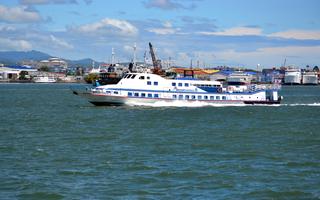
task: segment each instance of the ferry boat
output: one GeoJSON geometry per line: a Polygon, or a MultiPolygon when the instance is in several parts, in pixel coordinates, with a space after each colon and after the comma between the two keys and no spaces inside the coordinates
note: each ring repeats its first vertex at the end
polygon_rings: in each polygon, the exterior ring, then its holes
{"type": "Polygon", "coordinates": [[[33,81],[36,83],[53,83],[57,82],[57,79],[55,77],[49,76],[35,76],[37,77],[33,77],[33,81]]]}
{"type": "Polygon", "coordinates": [[[84,97],[91,103],[97,106],[104,105],[123,105],[127,104],[132,105],[141,103],[152,104],[160,101],[169,102],[174,102],[178,101],[191,103],[194,102],[203,102],[211,104],[280,104],[282,97],[278,95],[281,85],[251,85],[231,86],[223,87],[222,83],[217,81],[212,81],[200,80],[189,78],[167,79],[159,75],[144,73],[128,73],[116,84],[98,86],[90,89],[84,92],[73,90],[74,94],[84,97]]]}
{"type": "Polygon", "coordinates": [[[291,69],[288,69],[285,71],[284,82],[285,85],[296,85],[301,84],[301,73],[299,69],[294,69],[295,68],[291,69]]]}
{"type": "Polygon", "coordinates": [[[305,85],[318,85],[318,76],[316,72],[304,72],[302,75],[302,84],[305,85]]]}
{"type": "Polygon", "coordinates": [[[240,71],[236,71],[232,73],[227,77],[227,83],[230,85],[243,85],[250,84],[252,79],[252,75],[250,75],[246,73],[240,71]]]}

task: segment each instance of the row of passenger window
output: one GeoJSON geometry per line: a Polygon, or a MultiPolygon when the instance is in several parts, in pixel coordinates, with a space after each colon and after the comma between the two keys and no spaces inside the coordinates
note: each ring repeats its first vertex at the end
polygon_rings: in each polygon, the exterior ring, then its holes
{"type": "Polygon", "coordinates": [[[134,74],[127,74],[122,78],[127,79],[131,79],[129,78],[133,79],[137,76],[134,74]]]}
{"type": "Polygon", "coordinates": [[[201,87],[222,87],[220,85],[216,85],[206,84],[194,84],[194,86],[201,87]]]}
{"type": "MultiPolygon", "coordinates": [[[[172,86],[175,86],[173,87],[177,86],[182,87],[183,85],[183,83],[180,83],[172,82],[172,86]]],[[[184,83],[185,88],[186,87],[189,87],[190,84],[188,83],[184,83]]]]}
{"type": "Polygon", "coordinates": [[[226,100],[226,96],[213,96],[199,95],[195,96],[197,95],[175,95],[175,93],[172,97],[173,99],[177,99],[184,100],[182,99],[189,100],[226,100]]]}
{"type": "MultiPolygon", "coordinates": [[[[154,86],[158,86],[158,82],[156,81],[154,81],[153,84],[154,86]]],[[[147,85],[152,85],[152,82],[151,81],[147,81],[147,85]]]]}
{"type": "MultiPolygon", "coordinates": [[[[127,79],[131,79],[129,78],[134,79],[136,76],[136,74],[127,74],[122,78],[127,79]]],[[[146,79],[150,79],[150,78],[148,75],[147,77],[143,76],[139,76],[140,81],[141,80],[144,80],[146,77],[146,79]]]]}
{"type": "Polygon", "coordinates": [[[132,92],[128,92],[128,96],[131,97],[142,97],[155,98],[159,98],[159,94],[145,93],[132,92]]]}
{"type": "MultiPolygon", "coordinates": [[[[184,83],[184,84],[180,82],[181,83],[172,82],[172,86],[175,86],[173,87],[177,86],[182,87],[182,86],[187,87],[191,86],[192,84],[186,83],[184,83]]],[[[221,87],[218,85],[203,84],[193,84],[195,86],[202,87],[221,87]]]]}

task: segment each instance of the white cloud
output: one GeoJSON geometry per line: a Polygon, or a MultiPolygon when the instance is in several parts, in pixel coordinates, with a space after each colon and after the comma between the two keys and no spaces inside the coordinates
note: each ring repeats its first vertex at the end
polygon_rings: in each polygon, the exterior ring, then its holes
{"type": "Polygon", "coordinates": [[[178,62],[177,64],[181,65],[185,65],[186,63],[190,63],[191,58],[190,57],[188,54],[189,53],[183,52],[179,52],[176,59],[178,62]]]}
{"type": "Polygon", "coordinates": [[[163,24],[164,27],[167,28],[172,28],[172,23],[169,21],[165,21],[163,24]]]}
{"type": "Polygon", "coordinates": [[[311,64],[316,64],[320,62],[318,55],[320,51],[320,46],[287,46],[285,47],[274,47],[260,48],[255,51],[247,52],[238,52],[232,49],[227,50],[218,52],[214,52],[215,58],[211,61],[214,62],[214,59],[221,60],[230,61],[230,62],[255,66],[259,63],[263,66],[269,67],[276,66],[280,66],[284,59],[287,58],[289,63],[295,65],[305,65],[304,61],[311,64]]]}
{"type": "Polygon", "coordinates": [[[128,45],[124,45],[123,47],[124,51],[128,53],[132,53],[133,51],[133,46],[128,45]]]}
{"type": "Polygon", "coordinates": [[[50,39],[53,45],[55,45],[55,46],[64,48],[69,49],[73,49],[73,46],[65,41],[57,38],[55,36],[51,35],[50,34],[50,39]]]}
{"type": "Polygon", "coordinates": [[[1,5],[0,6],[0,21],[3,21],[13,23],[21,23],[28,22],[28,23],[41,21],[42,19],[40,15],[37,12],[31,11],[26,10],[26,7],[12,7],[12,8],[1,5]]]}
{"type": "Polygon", "coordinates": [[[288,39],[308,40],[320,40],[320,30],[313,31],[301,30],[287,30],[289,31],[278,32],[267,35],[270,37],[276,37],[288,39]]]}
{"type": "Polygon", "coordinates": [[[6,38],[0,38],[0,50],[6,50],[4,51],[11,50],[20,50],[18,51],[31,50],[32,48],[32,46],[28,41],[24,40],[14,40],[6,38]]]}
{"type": "Polygon", "coordinates": [[[272,33],[270,34],[262,34],[263,30],[261,28],[249,27],[235,27],[227,29],[217,32],[204,32],[206,31],[201,32],[197,32],[198,34],[203,35],[224,36],[258,36],[275,37],[287,39],[308,40],[320,40],[320,30],[290,30],[272,33]]]}
{"type": "Polygon", "coordinates": [[[147,29],[147,31],[152,32],[159,35],[166,35],[173,34],[177,33],[180,29],[181,28],[173,28],[173,27],[170,21],[167,21],[163,23],[163,27],[159,28],[153,28],[147,29]]]}
{"type": "Polygon", "coordinates": [[[3,32],[9,32],[16,31],[16,28],[13,26],[4,25],[0,25],[0,31],[3,32]]]}
{"type": "Polygon", "coordinates": [[[138,33],[138,29],[133,25],[127,21],[115,19],[106,18],[94,23],[83,25],[79,27],[73,28],[73,30],[74,30],[81,33],[97,35],[95,34],[120,34],[128,36],[136,35],[138,33]]]}
{"type": "Polygon", "coordinates": [[[152,28],[150,29],[146,29],[150,32],[152,32],[159,35],[162,35],[175,34],[177,30],[176,29],[168,28],[152,28]]]}
{"type": "Polygon", "coordinates": [[[262,30],[261,28],[243,27],[235,27],[233,28],[223,30],[225,31],[215,32],[198,32],[198,34],[205,35],[225,36],[247,36],[262,35],[262,30]]]}

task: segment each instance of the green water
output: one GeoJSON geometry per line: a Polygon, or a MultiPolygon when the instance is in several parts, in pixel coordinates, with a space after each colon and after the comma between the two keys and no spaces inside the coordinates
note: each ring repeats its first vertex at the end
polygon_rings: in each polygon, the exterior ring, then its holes
{"type": "Polygon", "coordinates": [[[281,93],[285,98],[281,106],[208,107],[189,108],[185,107],[144,107],[140,106],[106,107],[95,107],[79,97],[72,94],[69,89],[70,85],[58,84],[0,84],[0,199],[320,199],[320,86],[306,86],[284,87],[281,93]]]}

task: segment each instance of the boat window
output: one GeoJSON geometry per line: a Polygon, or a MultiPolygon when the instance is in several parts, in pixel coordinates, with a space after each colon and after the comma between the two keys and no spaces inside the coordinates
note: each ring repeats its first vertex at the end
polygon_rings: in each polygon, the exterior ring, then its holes
{"type": "Polygon", "coordinates": [[[210,96],[210,100],[214,100],[214,96],[210,96]]]}
{"type": "Polygon", "coordinates": [[[172,82],[172,86],[176,86],[176,83],[174,82],[172,82]]]}
{"type": "Polygon", "coordinates": [[[178,83],[178,86],[181,87],[182,85],[182,83],[178,83]]]}
{"type": "Polygon", "coordinates": [[[185,99],[189,99],[191,97],[189,95],[185,95],[185,99]]]}
{"type": "Polygon", "coordinates": [[[132,75],[133,74],[130,74],[126,77],[129,79],[132,75]]]}
{"type": "Polygon", "coordinates": [[[147,75],[147,79],[150,79],[149,75],[148,77],[147,75]]]}
{"type": "Polygon", "coordinates": [[[183,99],[183,95],[179,95],[179,98],[180,100],[183,99]]]}
{"type": "Polygon", "coordinates": [[[151,85],[151,81],[147,81],[147,85],[151,85]]]}
{"type": "Polygon", "coordinates": [[[196,96],[194,95],[192,95],[192,99],[196,99],[196,96]]]}
{"type": "Polygon", "coordinates": [[[141,97],[146,97],[146,94],[145,93],[141,93],[141,97]]]}
{"type": "Polygon", "coordinates": [[[155,99],[156,98],[159,98],[159,94],[154,94],[155,99]]]}
{"type": "Polygon", "coordinates": [[[201,100],[202,98],[203,97],[199,95],[198,98],[198,100],[201,100]]]}
{"type": "Polygon", "coordinates": [[[220,100],[220,96],[216,96],[216,100],[220,100]]]}
{"type": "Polygon", "coordinates": [[[139,78],[140,80],[144,80],[146,78],[144,76],[140,76],[139,78]]]}
{"type": "Polygon", "coordinates": [[[226,100],[226,96],[222,96],[222,100],[226,100]]]}
{"type": "Polygon", "coordinates": [[[174,94],[172,97],[175,99],[177,98],[177,95],[174,94]]]}
{"type": "Polygon", "coordinates": [[[134,93],[135,98],[136,97],[139,97],[139,93],[134,93]]]}
{"type": "Polygon", "coordinates": [[[132,75],[131,79],[133,79],[137,76],[135,75],[136,74],[132,75]]]}
{"type": "Polygon", "coordinates": [[[185,83],[185,87],[189,87],[189,83],[185,83]]]}
{"type": "Polygon", "coordinates": [[[114,94],[118,94],[118,91],[114,91],[114,94]]]}
{"type": "Polygon", "coordinates": [[[208,96],[204,96],[204,99],[207,100],[208,100],[208,96]]]}
{"type": "Polygon", "coordinates": [[[111,91],[106,91],[106,94],[111,94],[111,91]]]}
{"type": "Polygon", "coordinates": [[[148,93],[148,97],[151,98],[152,98],[152,94],[148,93]]]}
{"type": "Polygon", "coordinates": [[[158,82],[156,81],[155,80],[154,85],[158,85],[158,82]]]}
{"type": "Polygon", "coordinates": [[[132,96],[132,92],[128,92],[128,96],[132,96]]]}

